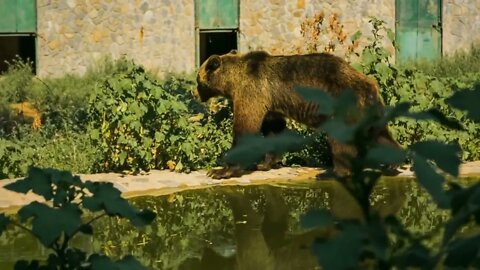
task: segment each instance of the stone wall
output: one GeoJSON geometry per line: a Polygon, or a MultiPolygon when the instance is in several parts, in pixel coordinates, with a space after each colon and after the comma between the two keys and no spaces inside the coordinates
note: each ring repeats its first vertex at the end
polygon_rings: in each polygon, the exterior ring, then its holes
{"type": "MultiPolygon", "coordinates": [[[[82,74],[97,59],[106,55],[110,55],[115,58],[125,55],[148,68],[160,72],[192,72],[195,68],[196,50],[194,0],[125,0],[121,1],[103,0],[37,0],[38,33],[37,46],[37,71],[40,76],[61,75],[67,72],[82,74]]],[[[370,15],[383,20],[388,28],[395,29],[395,0],[341,0],[333,1],[311,0],[240,0],[239,50],[243,52],[255,49],[264,49],[273,54],[294,53],[305,44],[300,31],[300,23],[321,11],[325,13],[327,25],[329,16],[336,14],[346,36],[349,37],[359,29],[365,36],[370,34],[371,26],[368,22],[370,15]]],[[[473,41],[480,40],[480,0],[443,0],[443,53],[449,54],[458,50],[468,48],[473,41]]]]}
{"type": "MultiPolygon", "coordinates": [[[[263,1],[249,0],[242,0],[240,8],[240,50],[245,51],[252,49],[263,49],[275,54],[290,53],[300,46],[301,47],[305,42],[300,33],[300,24],[306,18],[314,16],[316,12],[323,11],[327,17],[335,13],[339,16],[339,22],[344,25],[344,31],[348,38],[358,30],[367,35],[371,32],[371,27],[368,21],[371,15],[386,22],[386,26],[393,30],[395,29],[395,0],[344,0],[332,1],[310,0],[267,0],[263,1]]],[[[443,54],[447,55],[459,50],[469,49],[472,43],[480,41],[480,0],[443,0],[442,16],[443,24],[442,36],[443,54]]],[[[393,47],[388,48],[393,54],[393,47]]]]}
{"type": "Polygon", "coordinates": [[[69,72],[81,74],[97,59],[105,55],[110,55],[116,58],[125,54],[147,68],[162,71],[171,71],[175,72],[192,71],[195,67],[195,51],[194,0],[158,0],[154,1],[142,0],[115,1],[109,0],[37,0],[38,33],[37,50],[38,76],[52,75],[57,76],[69,72]]]}
{"type": "MultiPolygon", "coordinates": [[[[240,42],[239,46],[240,50],[245,51],[252,49],[261,49],[266,50],[274,54],[291,53],[306,42],[302,37],[300,25],[305,19],[313,16],[317,13],[322,11],[327,18],[334,14],[338,14],[338,20],[344,27],[344,33],[348,38],[360,29],[365,37],[370,35],[371,29],[371,25],[368,23],[370,15],[385,21],[388,28],[394,29],[395,23],[395,0],[344,0],[332,1],[310,0],[267,0],[263,1],[253,0],[242,0],[240,7],[240,42]]],[[[392,52],[394,48],[390,48],[392,52]]]]}
{"type": "Polygon", "coordinates": [[[480,42],[480,0],[443,0],[443,9],[442,18],[443,24],[442,28],[443,33],[442,34],[443,52],[446,56],[457,51],[468,50],[473,42],[480,42]]]}

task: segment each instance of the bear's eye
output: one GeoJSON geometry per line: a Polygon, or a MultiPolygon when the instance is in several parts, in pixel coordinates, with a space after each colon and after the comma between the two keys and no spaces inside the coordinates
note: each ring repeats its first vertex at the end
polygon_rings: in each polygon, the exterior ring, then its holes
{"type": "Polygon", "coordinates": [[[219,56],[211,56],[207,63],[206,69],[212,71],[213,71],[219,68],[221,64],[221,60],[219,56]]]}

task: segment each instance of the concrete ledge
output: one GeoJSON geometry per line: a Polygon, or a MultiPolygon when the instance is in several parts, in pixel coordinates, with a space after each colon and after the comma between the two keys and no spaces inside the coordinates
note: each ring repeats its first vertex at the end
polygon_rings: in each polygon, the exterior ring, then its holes
{"type": "MultiPolygon", "coordinates": [[[[137,175],[125,175],[117,173],[85,174],[79,174],[80,178],[83,180],[112,182],[116,188],[118,188],[126,198],[144,195],[164,195],[184,190],[223,185],[253,185],[262,184],[285,183],[308,182],[315,181],[315,176],[325,170],[318,168],[292,167],[285,167],[268,171],[257,171],[241,177],[224,180],[215,180],[206,176],[206,171],[197,171],[189,173],[178,173],[165,170],[154,170],[145,174],[137,175]]],[[[0,209],[7,212],[29,203],[35,200],[40,201],[44,199],[32,193],[26,194],[20,194],[4,189],[3,186],[16,180],[0,180],[0,209]]],[[[461,165],[460,171],[462,177],[475,176],[480,176],[480,161],[475,161],[461,165]]],[[[414,177],[413,173],[406,167],[397,177],[414,177]]]]}

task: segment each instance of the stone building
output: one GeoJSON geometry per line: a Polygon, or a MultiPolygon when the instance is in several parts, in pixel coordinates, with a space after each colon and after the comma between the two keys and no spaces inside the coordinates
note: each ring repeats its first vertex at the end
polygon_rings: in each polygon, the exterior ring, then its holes
{"type": "Polygon", "coordinates": [[[33,59],[38,76],[58,76],[68,72],[83,74],[94,60],[106,55],[117,57],[125,55],[150,69],[165,72],[192,72],[210,54],[228,52],[231,48],[243,52],[254,49],[263,49],[273,53],[291,53],[305,42],[301,33],[301,23],[323,12],[328,21],[334,13],[335,19],[343,26],[341,35],[350,36],[358,30],[365,34],[370,33],[369,17],[373,16],[386,22],[387,27],[395,31],[397,42],[402,49],[395,54],[398,61],[403,59],[434,58],[469,48],[472,43],[480,39],[480,0],[282,0],[0,0],[0,71],[5,69],[4,61],[12,58],[15,54],[33,59]]]}

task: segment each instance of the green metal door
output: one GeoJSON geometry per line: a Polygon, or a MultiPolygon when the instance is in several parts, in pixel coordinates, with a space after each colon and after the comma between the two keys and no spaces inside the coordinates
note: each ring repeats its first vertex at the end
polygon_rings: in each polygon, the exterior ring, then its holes
{"type": "Polygon", "coordinates": [[[0,33],[32,33],[36,32],[36,0],[0,0],[0,33]]]}
{"type": "Polygon", "coordinates": [[[234,29],[238,28],[238,0],[196,0],[197,21],[199,29],[234,29]]]}
{"type": "Polygon", "coordinates": [[[396,32],[397,54],[397,61],[404,62],[409,60],[434,59],[441,57],[441,8],[441,0],[396,0],[396,32]]]}

